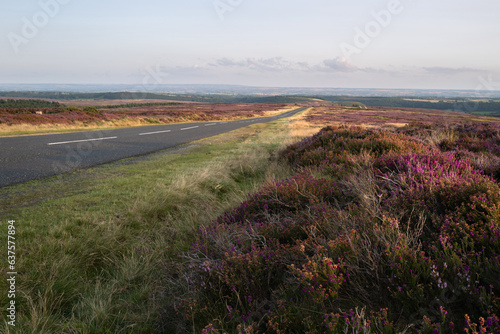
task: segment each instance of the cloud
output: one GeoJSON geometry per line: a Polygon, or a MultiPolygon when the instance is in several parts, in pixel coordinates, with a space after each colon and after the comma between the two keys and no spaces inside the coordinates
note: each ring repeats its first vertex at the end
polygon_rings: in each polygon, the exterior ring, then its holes
{"type": "Polygon", "coordinates": [[[327,59],[323,61],[323,64],[326,69],[331,71],[340,72],[352,72],[360,70],[360,69],[348,61],[347,59],[338,57],[334,59],[327,59]]]}
{"type": "Polygon", "coordinates": [[[211,66],[232,67],[245,66],[245,62],[243,61],[235,61],[231,59],[227,58],[219,58],[221,59],[217,59],[215,64],[211,64],[211,66]]]}
{"type": "Polygon", "coordinates": [[[362,67],[358,67],[345,58],[337,57],[338,58],[325,59],[316,64],[312,64],[302,61],[294,61],[288,60],[282,57],[273,57],[271,58],[246,58],[237,60],[229,58],[219,58],[207,65],[212,69],[217,70],[224,68],[231,70],[237,69],[249,71],[269,72],[278,73],[304,73],[313,74],[329,73],[342,73],[346,74],[358,72],[359,73],[386,74],[392,75],[396,72],[382,68],[362,67]]]}
{"type": "Polygon", "coordinates": [[[210,75],[210,72],[208,68],[204,65],[194,65],[190,66],[173,66],[169,67],[163,66],[160,67],[162,73],[168,76],[170,75],[177,76],[203,76],[210,75]]]}
{"type": "Polygon", "coordinates": [[[296,62],[287,60],[281,57],[274,57],[272,58],[262,58],[258,59],[254,58],[248,58],[241,60],[235,60],[227,58],[220,58],[210,65],[214,67],[235,67],[244,68],[252,70],[275,72],[296,71],[300,71],[310,69],[309,63],[303,62],[296,62]]]}
{"type": "Polygon", "coordinates": [[[339,72],[346,73],[359,71],[364,72],[379,72],[385,70],[368,68],[359,68],[344,58],[339,57],[330,59],[326,59],[314,65],[301,61],[297,62],[288,60],[281,57],[275,57],[271,58],[262,58],[258,59],[254,58],[248,58],[240,60],[236,60],[227,58],[220,58],[210,65],[214,67],[243,68],[253,70],[272,72],[288,72],[292,71],[297,72],[339,72]]]}
{"type": "Polygon", "coordinates": [[[473,72],[474,73],[483,73],[487,71],[477,69],[464,67],[460,68],[444,67],[434,66],[436,67],[424,67],[423,70],[427,72],[430,72],[434,74],[453,75],[454,75],[473,72]]]}
{"type": "Polygon", "coordinates": [[[303,61],[297,61],[286,59],[282,57],[256,58],[232,58],[224,57],[205,62],[199,60],[199,64],[194,66],[184,66],[162,67],[162,72],[167,73],[172,76],[201,77],[228,75],[265,75],[266,73],[273,74],[288,74],[292,73],[298,75],[328,75],[337,74],[341,75],[360,74],[387,75],[394,76],[401,72],[394,69],[390,69],[366,67],[359,67],[348,60],[340,57],[321,60],[315,63],[311,63],[303,61]]]}

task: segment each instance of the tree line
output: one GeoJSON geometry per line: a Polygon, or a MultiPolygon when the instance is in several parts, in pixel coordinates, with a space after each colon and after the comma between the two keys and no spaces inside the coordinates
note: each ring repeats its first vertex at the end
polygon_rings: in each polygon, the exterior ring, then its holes
{"type": "Polygon", "coordinates": [[[14,108],[18,109],[25,108],[58,108],[63,106],[58,102],[54,102],[42,100],[30,99],[22,99],[18,100],[12,99],[0,99],[0,108],[14,108]]]}
{"type": "MultiPolygon", "coordinates": [[[[427,97],[438,102],[427,101],[417,97],[368,97],[358,96],[292,95],[260,96],[249,95],[211,94],[198,95],[194,94],[166,94],[142,92],[111,92],[89,93],[59,92],[0,92],[0,96],[37,99],[43,98],[61,100],[135,100],[139,99],[144,100],[153,99],[160,100],[187,101],[211,103],[275,103],[279,104],[288,103],[307,103],[313,99],[317,99],[341,104],[346,102],[355,103],[369,107],[384,107],[430,109],[465,112],[466,113],[484,114],[494,116],[500,116],[500,100],[475,101],[473,97],[468,98],[444,99],[440,97],[427,97]]],[[[33,103],[33,105],[25,105],[25,107],[40,107],[45,106],[49,107],[62,106],[56,102],[41,101],[37,102],[27,102],[32,100],[5,100],[17,102],[3,102],[7,103],[33,103]]],[[[132,103],[116,106],[109,106],[109,108],[148,106],[153,104],[144,103],[138,104],[132,103]]]]}
{"type": "Polygon", "coordinates": [[[438,97],[429,99],[434,99],[439,101],[437,102],[423,101],[415,97],[408,97],[404,98],[396,97],[364,97],[342,96],[323,96],[318,98],[336,103],[349,102],[355,101],[363,104],[369,107],[388,107],[405,108],[428,109],[442,110],[481,114],[482,113],[500,116],[500,102],[495,100],[483,101],[475,101],[472,99],[451,99],[443,100],[438,97]]]}

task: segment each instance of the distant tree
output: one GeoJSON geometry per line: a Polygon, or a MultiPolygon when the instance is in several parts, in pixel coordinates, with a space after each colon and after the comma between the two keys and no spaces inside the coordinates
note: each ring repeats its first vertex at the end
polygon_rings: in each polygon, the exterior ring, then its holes
{"type": "Polygon", "coordinates": [[[0,108],[53,108],[57,108],[62,107],[61,103],[48,101],[32,99],[21,99],[17,100],[13,99],[0,99],[0,108]]]}

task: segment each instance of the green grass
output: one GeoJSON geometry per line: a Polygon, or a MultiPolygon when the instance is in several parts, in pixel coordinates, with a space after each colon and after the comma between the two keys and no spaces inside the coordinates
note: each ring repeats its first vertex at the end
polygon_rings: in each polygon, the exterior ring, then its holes
{"type": "MultiPolygon", "coordinates": [[[[9,219],[16,220],[17,320],[15,331],[5,323],[0,324],[0,333],[145,333],[159,331],[164,321],[162,310],[171,292],[166,290],[168,273],[174,272],[181,261],[180,255],[190,247],[194,229],[209,222],[228,209],[237,205],[266,182],[289,175],[290,170],[273,160],[274,152],[290,142],[289,119],[266,124],[255,125],[145,158],[133,159],[21,185],[0,189],[1,244],[5,255],[7,229],[6,224],[9,219]]],[[[0,284],[0,305],[5,311],[8,303],[5,279],[0,284]]],[[[1,272],[7,272],[7,262],[2,260],[1,272]]]]}

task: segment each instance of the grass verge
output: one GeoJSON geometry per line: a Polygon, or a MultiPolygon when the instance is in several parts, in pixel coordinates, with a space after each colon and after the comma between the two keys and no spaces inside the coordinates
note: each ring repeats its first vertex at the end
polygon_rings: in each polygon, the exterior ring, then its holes
{"type": "MultiPolygon", "coordinates": [[[[1,244],[6,245],[7,228],[4,223],[11,219],[16,221],[16,251],[17,263],[16,298],[17,316],[15,330],[5,322],[0,325],[0,333],[144,333],[162,331],[159,311],[165,303],[165,273],[173,271],[179,261],[179,254],[190,246],[193,240],[193,231],[244,200],[248,193],[255,191],[267,182],[286,177],[292,171],[272,158],[276,151],[297,139],[291,132],[294,119],[287,119],[265,124],[255,125],[204,140],[171,154],[162,154],[138,161],[125,161],[0,190],[1,220],[6,233],[0,233],[1,244]]],[[[5,311],[8,305],[6,281],[2,280],[0,287],[0,303],[5,311]]],[[[8,273],[6,261],[2,261],[1,270],[8,273]]]]}

